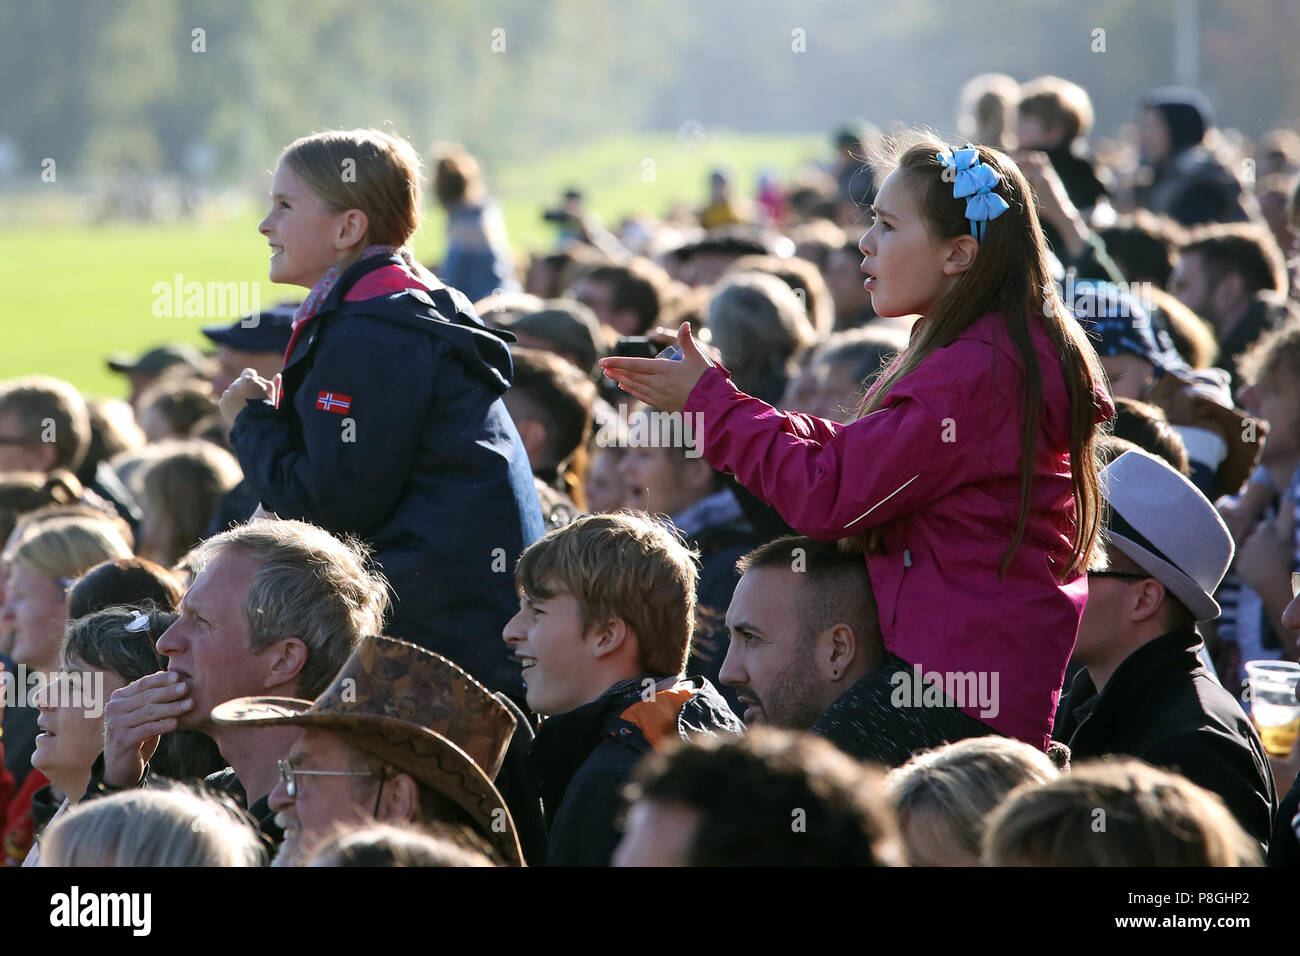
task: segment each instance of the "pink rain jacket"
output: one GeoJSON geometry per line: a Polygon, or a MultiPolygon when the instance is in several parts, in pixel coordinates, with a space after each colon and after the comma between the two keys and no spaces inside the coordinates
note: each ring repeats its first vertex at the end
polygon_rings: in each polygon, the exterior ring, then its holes
{"type": "MultiPolygon", "coordinates": [[[[1043,381],[1030,512],[1023,538],[1001,581],[997,570],[1017,526],[1021,499],[1020,446],[1023,370],[1000,313],[987,313],[895,385],[880,410],[847,426],[799,413],[783,413],[737,390],[723,369],[709,369],[690,394],[685,411],[698,412],[704,457],[777,509],[789,525],[816,539],[830,540],[878,527],[885,549],[866,558],[886,648],[930,676],[937,671],[947,687],[971,689],[961,709],[1004,734],[1047,748],[1064,675],[1087,597],[1086,575],[1057,579],[1068,560],[1074,515],[1070,481],[1068,395],[1054,346],[1039,320],[1031,324],[1043,381]],[[990,707],[976,700],[980,676],[994,698],[990,707]]],[[[1100,384],[1094,400],[1098,423],[1114,414],[1111,400],[1100,384]]]]}

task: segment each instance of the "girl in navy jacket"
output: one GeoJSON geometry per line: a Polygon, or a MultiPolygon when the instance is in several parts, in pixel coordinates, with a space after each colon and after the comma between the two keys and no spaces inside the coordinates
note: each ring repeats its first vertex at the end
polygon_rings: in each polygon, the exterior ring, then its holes
{"type": "Polygon", "coordinates": [[[236,453],[266,512],[356,536],[371,546],[395,596],[387,633],[441,652],[494,689],[521,696],[522,686],[500,634],[517,607],[512,575],[516,558],[544,529],[527,455],[501,398],[511,382],[510,334],[487,329],[465,297],[413,262],[406,247],[420,220],[419,161],[409,142],[374,130],[329,131],[300,139],[284,150],[273,178],[271,211],[258,227],[271,246],[270,280],[311,289],[298,311],[282,374],[268,382],[249,369],[227,389],[220,402],[236,453]]]}

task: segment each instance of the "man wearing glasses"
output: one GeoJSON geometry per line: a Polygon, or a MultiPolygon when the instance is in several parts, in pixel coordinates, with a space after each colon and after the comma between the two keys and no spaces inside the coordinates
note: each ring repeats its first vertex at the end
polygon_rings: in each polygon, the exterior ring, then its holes
{"type": "Polygon", "coordinates": [[[90,423],[85,401],[75,388],[66,382],[48,377],[35,376],[8,381],[0,391],[0,471],[32,471],[46,473],[58,468],[76,471],[85,455],[90,441],[90,423]]]}
{"type": "Polygon", "coordinates": [[[300,865],[314,845],[340,827],[363,826],[374,821],[435,828],[509,865],[522,865],[523,857],[512,816],[495,780],[504,764],[511,741],[522,722],[502,695],[492,694],[453,662],[413,644],[385,637],[366,636],[330,686],[315,701],[259,696],[229,701],[213,710],[213,723],[226,730],[262,736],[303,728],[286,759],[279,760],[279,782],[269,797],[285,835],[272,866],[300,865]]]}
{"type": "Polygon", "coordinates": [[[1132,450],[1118,457],[1102,474],[1110,512],[1105,548],[1108,568],[1089,572],[1089,594],[1073,658],[1083,666],[1060,705],[1054,738],[1069,745],[1073,760],[1124,754],[1176,771],[1220,797],[1248,833],[1267,848],[1277,801],[1267,757],[1258,733],[1237,702],[1215,679],[1196,655],[1202,643],[1195,624],[1216,618],[1221,611],[1213,596],[1231,561],[1235,546],[1215,507],[1187,479],[1153,456],[1132,450]]]}
{"type": "Polygon", "coordinates": [[[91,413],[83,396],[68,382],[47,376],[28,376],[0,383],[0,472],[33,472],[49,475],[57,471],[70,471],[82,481],[81,502],[122,515],[135,531],[138,513],[134,498],[105,459],[87,466],[86,461],[92,441],[91,413]]]}

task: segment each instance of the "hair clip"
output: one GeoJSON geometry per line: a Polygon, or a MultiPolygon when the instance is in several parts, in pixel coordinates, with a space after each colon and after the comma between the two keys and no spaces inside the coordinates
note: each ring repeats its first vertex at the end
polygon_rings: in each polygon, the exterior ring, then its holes
{"type": "Polygon", "coordinates": [[[953,169],[954,198],[967,198],[965,214],[971,225],[971,233],[979,242],[983,239],[988,221],[997,218],[1009,209],[1009,204],[1000,196],[991,190],[1001,182],[1001,176],[991,167],[980,162],[977,148],[968,143],[958,150],[937,152],[936,157],[945,168],[944,178],[948,178],[947,169],[953,169]]]}

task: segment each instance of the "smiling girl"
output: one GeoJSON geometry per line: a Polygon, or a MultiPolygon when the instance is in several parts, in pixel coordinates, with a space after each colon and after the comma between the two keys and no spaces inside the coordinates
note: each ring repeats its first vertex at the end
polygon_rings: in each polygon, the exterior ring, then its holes
{"type": "Polygon", "coordinates": [[[375,130],[320,132],[288,145],[274,172],[270,211],[258,228],[271,247],[270,280],[311,290],[297,312],[282,374],[267,382],[249,368],[221,397],[222,414],[244,473],[268,512],[360,538],[371,547],[397,598],[387,632],[443,653],[492,688],[522,695],[523,687],[498,635],[514,612],[513,561],[544,530],[527,456],[501,397],[511,384],[510,334],[487,329],[466,298],[414,262],[407,246],[420,223],[420,160],[407,141],[375,130]]]}
{"type": "MultiPolygon", "coordinates": [[[[922,138],[914,145],[896,147],[894,166],[871,207],[875,221],[860,243],[867,289],[880,316],[918,315],[909,344],[865,396],[856,421],[843,425],[799,413],[782,413],[744,394],[697,348],[687,325],[678,333],[684,361],[610,358],[601,363],[626,391],[662,409],[702,413],[704,456],[769,503],[796,529],[820,540],[849,539],[864,549],[886,649],[951,690],[986,680],[994,700],[953,699],[971,719],[970,736],[993,730],[1047,748],[1063,677],[1087,596],[1085,571],[1097,537],[1101,500],[1093,446],[1098,424],[1113,413],[1098,358],[1079,325],[1062,304],[1048,273],[1046,248],[1028,185],[1009,157],[985,147],[953,151],[937,140],[922,138]]],[[[888,681],[864,681],[867,703],[878,714],[923,702],[902,699],[888,681]]],[[[890,734],[887,718],[872,732],[890,734]]]]}

